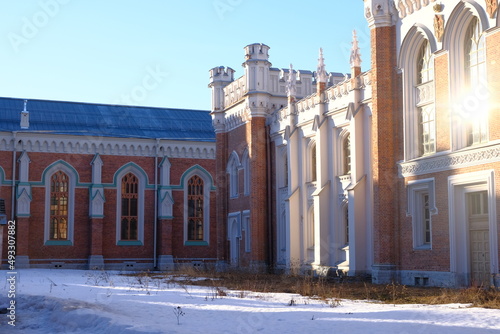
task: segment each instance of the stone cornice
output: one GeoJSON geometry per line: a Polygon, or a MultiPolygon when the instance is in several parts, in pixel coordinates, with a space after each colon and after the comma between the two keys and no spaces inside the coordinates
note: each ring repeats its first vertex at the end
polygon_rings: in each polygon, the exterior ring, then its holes
{"type": "MultiPolygon", "coordinates": [[[[94,155],[97,154],[103,155],[134,156],[155,157],[156,153],[156,139],[140,139],[88,136],[77,136],[50,134],[26,133],[18,132],[16,136],[17,145],[15,150],[28,152],[47,153],[86,154],[94,155]]],[[[163,139],[159,141],[159,157],[180,158],[215,159],[215,142],[178,141],[163,139]]],[[[0,151],[11,151],[14,149],[12,141],[12,134],[6,132],[0,133],[0,151]]]]}
{"type": "Polygon", "coordinates": [[[454,152],[450,153],[431,156],[407,162],[400,162],[398,165],[399,173],[400,177],[408,177],[444,171],[490,163],[500,162],[500,143],[496,143],[496,144],[454,152]]]}
{"type": "Polygon", "coordinates": [[[435,2],[437,0],[395,0],[395,4],[397,9],[399,13],[399,17],[402,19],[411,14],[430,4],[431,3],[435,2]]]}

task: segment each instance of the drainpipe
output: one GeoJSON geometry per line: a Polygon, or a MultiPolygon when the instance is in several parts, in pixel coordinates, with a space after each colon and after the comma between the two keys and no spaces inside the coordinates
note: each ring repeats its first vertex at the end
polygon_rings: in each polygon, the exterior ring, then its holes
{"type": "Polygon", "coordinates": [[[158,212],[158,160],[159,146],[160,140],[158,137],[156,140],[155,150],[155,154],[154,177],[154,255],[153,253],[154,259],[154,267],[156,270],[157,266],[157,232],[158,218],[157,220],[158,212]]]}
{"type": "Polygon", "coordinates": [[[13,131],[15,132],[12,132],[13,136],[13,152],[12,173],[12,187],[11,208],[11,220],[14,221],[15,219],[15,202],[16,188],[15,184],[16,176],[16,158],[17,154],[16,147],[17,147],[16,138],[17,132],[13,131]]]}

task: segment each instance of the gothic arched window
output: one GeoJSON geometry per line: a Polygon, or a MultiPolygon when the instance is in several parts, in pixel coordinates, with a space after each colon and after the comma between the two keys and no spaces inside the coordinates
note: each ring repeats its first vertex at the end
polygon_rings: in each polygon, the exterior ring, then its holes
{"type": "Polygon", "coordinates": [[[49,240],[68,240],[68,217],[69,195],[69,180],[68,175],[61,171],[58,171],[52,175],[50,181],[50,223],[49,240]]]}
{"type": "Polygon", "coordinates": [[[476,92],[473,99],[469,99],[464,102],[466,108],[469,113],[469,119],[466,126],[466,134],[467,146],[478,144],[487,141],[488,112],[487,101],[487,94],[477,94],[477,89],[486,89],[486,63],[485,40],[485,34],[482,32],[479,19],[474,16],[467,29],[465,36],[464,51],[465,65],[465,85],[468,89],[470,93],[476,92]],[[478,110],[473,110],[475,108],[478,110]]]}
{"type": "Polygon", "coordinates": [[[139,182],[137,177],[132,173],[128,173],[122,178],[121,185],[121,240],[138,240],[138,194],[139,182]]]}
{"type": "Polygon", "coordinates": [[[310,160],[311,158],[310,164],[311,168],[310,173],[310,180],[311,182],[315,182],[317,179],[317,154],[316,145],[315,142],[312,146],[311,144],[310,153],[310,160]]]}
{"type": "Polygon", "coordinates": [[[343,143],[342,151],[343,153],[343,175],[346,175],[351,173],[351,151],[350,134],[349,134],[344,138],[343,143]]]}
{"type": "Polygon", "coordinates": [[[188,214],[187,239],[189,241],[200,241],[204,240],[204,181],[197,175],[195,175],[188,180],[187,189],[188,214]]]}
{"type": "Polygon", "coordinates": [[[417,88],[418,96],[417,101],[418,131],[419,155],[426,155],[434,153],[436,149],[436,136],[435,113],[434,103],[433,99],[426,98],[430,93],[430,89],[434,89],[434,87],[430,85],[434,79],[434,75],[433,60],[429,41],[425,39],[420,48],[417,59],[417,88]]]}

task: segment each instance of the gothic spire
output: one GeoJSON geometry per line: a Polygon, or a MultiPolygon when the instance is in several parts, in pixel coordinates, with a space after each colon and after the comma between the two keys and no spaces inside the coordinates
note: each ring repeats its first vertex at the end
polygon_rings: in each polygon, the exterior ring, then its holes
{"type": "Polygon", "coordinates": [[[322,48],[320,48],[319,53],[318,65],[317,70],[317,82],[326,83],[327,79],[327,73],[325,67],[322,48]]]}
{"type": "Polygon", "coordinates": [[[287,96],[290,97],[295,97],[296,93],[296,77],[295,72],[293,69],[293,67],[291,63],[290,65],[289,74],[287,84],[287,96]]]}
{"type": "Polygon", "coordinates": [[[358,43],[356,31],[357,30],[353,30],[353,36],[351,53],[350,58],[350,62],[351,68],[356,67],[361,67],[361,61],[362,63],[360,49],[358,43]]]}

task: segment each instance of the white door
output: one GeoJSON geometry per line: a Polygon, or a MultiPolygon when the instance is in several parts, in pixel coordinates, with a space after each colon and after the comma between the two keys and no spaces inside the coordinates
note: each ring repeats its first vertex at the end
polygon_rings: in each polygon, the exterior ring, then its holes
{"type": "Polygon", "coordinates": [[[470,272],[471,285],[488,287],[491,283],[490,262],[489,225],[488,216],[487,195],[487,191],[481,191],[468,194],[468,208],[469,213],[468,217],[469,225],[469,240],[470,272]]]}
{"type": "Polygon", "coordinates": [[[231,230],[230,243],[230,262],[232,266],[239,266],[240,260],[240,241],[241,237],[240,232],[239,233],[240,229],[239,223],[237,219],[232,219],[231,222],[231,227],[230,232],[231,230]]]}

